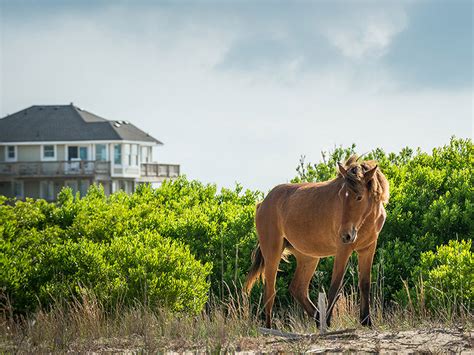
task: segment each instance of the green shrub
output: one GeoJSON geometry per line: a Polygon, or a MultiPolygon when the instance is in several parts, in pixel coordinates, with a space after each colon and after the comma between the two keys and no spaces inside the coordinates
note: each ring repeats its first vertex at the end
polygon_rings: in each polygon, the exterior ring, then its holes
{"type": "Polygon", "coordinates": [[[243,191],[241,186],[237,185],[235,189],[222,189],[218,194],[215,185],[206,185],[196,181],[189,181],[183,176],[172,182],[167,181],[160,188],[153,190],[144,186],[131,196],[130,204],[132,209],[128,218],[128,223],[132,223],[146,229],[155,230],[162,235],[189,245],[191,251],[201,262],[213,264],[210,279],[212,292],[219,297],[223,297],[228,294],[228,287],[233,291],[237,291],[232,285],[238,286],[244,281],[251,262],[251,253],[256,244],[256,236],[254,223],[255,205],[262,197],[261,192],[243,191]]]}
{"type": "Polygon", "coordinates": [[[413,273],[413,277],[421,276],[426,300],[426,305],[432,310],[449,308],[454,307],[458,309],[463,305],[468,310],[472,310],[472,306],[474,302],[474,255],[471,249],[472,245],[471,240],[460,241],[452,240],[446,245],[442,245],[437,247],[435,252],[430,251],[422,253],[420,264],[413,273]]]}
{"type": "MultiPolygon", "coordinates": [[[[207,278],[211,269],[211,264],[202,264],[196,260],[190,252],[188,247],[166,238],[159,236],[154,232],[144,231],[134,235],[129,235],[122,237],[114,238],[109,246],[104,249],[104,256],[111,268],[111,279],[106,283],[114,288],[103,292],[104,297],[110,296],[113,302],[120,298],[127,299],[140,300],[153,306],[164,306],[175,311],[189,311],[196,313],[202,309],[206,301],[209,288],[207,278]]],[[[105,287],[99,286],[99,290],[105,290],[105,287]]]]}
{"type": "Polygon", "coordinates": [[[92,187],[85,199],[73,199],[70,191],[64,190],[58,204],[49,204],[42,200],[17,201],[13,206],[4,204],[0,206],[0,287],[11,301],[16,312],[35,311],[40,305],[45,307],[55,301],[66,300],[78,295],[83,287],[92,290],[102,304],[108,308],[117,303],[131,304],[138,300],[153,305],[167,306],[170,310],[199,312],[206,301],[209,287],[208,278],[212,265],[198,262],[186,246],[149,230],[134,228],[134,222],[128,204],[129,196],[125,194],[116,194],[108,201],[100,188],[92,187]]]}

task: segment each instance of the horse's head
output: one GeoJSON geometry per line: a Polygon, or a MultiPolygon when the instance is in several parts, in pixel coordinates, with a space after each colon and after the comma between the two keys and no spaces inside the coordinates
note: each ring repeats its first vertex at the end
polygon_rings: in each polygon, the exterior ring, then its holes
{"type": "Polygon", "coordinates": [[[341,224],[339,232],[340,238],[344,244],[353,243],[357,238],[357,234],[371,210],[375,205],[371,195],[370,186],[378,169],[377,165],[365,162],[361,164],[357,162],[357,158],[353,157],[348,160],[344,166],[338,163],[339,171],[339,176],[343,178],[342,188],[339,191],[339,197],[342,202],[342,211],[341,224]]]}

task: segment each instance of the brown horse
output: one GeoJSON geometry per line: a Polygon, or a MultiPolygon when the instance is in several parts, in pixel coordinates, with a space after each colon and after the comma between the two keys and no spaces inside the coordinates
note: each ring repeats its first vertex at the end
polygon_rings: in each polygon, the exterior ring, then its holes
{"type": "Polygon", "coordinates": [[[325,182],[277,185],[257,207],[256,216],[256,227],[259,239],[259,244],[253,254],[253,263],[244,287],[249,294],[253,285],[260,275],[265,283],[264,301],[267,327],[271,327],[273,305],[275,297],[275,284],[278,267],[283,254],[290,253],[295,256],[297,263],[296,271],[290,286],[290,292],[310,316],[315,318],[319,327],[319,312],[308,296],[308,288],[320,258],[331,256],[335,256],[332,278],[328,297],[327,324],[330,325],[331,314],[340,289],[348,260],[353,251],[358,253],[359,283],[361,294],[360,321],[363,325],[372,325],[369,310],[370,279],[371,269],[378,236],[383,226],[386,216],[384,204],[388,202],[389,192],[388,182],[374,161],[365,161],[359,164],[357,156],[351,156],[344,165],[339,164],[339,172],[337,178],[325,182]]]}

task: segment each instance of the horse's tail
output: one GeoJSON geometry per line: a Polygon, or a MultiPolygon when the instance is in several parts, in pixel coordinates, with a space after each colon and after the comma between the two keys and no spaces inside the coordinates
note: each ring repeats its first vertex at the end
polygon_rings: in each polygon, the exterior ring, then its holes
{"type": "MultiPolygon", "coordinates": [[[[250,294],[252,288],[255,282],[261,277],[263,283],[264,279],[263,275],[264,265],[264,259],[260,249],[260,245],[258,244],[252,254],[252,265],[249,272],[244,285],[244,289],[247,294],[250,294]]],[[[256,206],[256,211],[257,213],[262,203],[262,202],[258,202],[256,206]]]]}
{"type": "Polygon", "coordinates": [[[256,249],[252,252],[252,265],[248,275],[245,282],[244,287],[245,292],[249,295],[254,284],[261,276],[263,282],[264,280],[263,274],[264,266],[264,259],[260,249],[260,245],[257,245],[256,249]]]}

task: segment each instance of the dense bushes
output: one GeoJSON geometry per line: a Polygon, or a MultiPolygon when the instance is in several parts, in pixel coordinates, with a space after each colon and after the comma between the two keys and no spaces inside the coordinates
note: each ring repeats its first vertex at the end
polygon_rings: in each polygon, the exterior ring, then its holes
{"type": "MultiPolygon", "coordinates": [[[[103,303],[143,301],[168,306],[176,310],[199,311],[206,300],[209,290],[222,299],[230,292],[237,292],[249,269],[251,252],[256,243],[254,223],[255,204],[264,197],[260,192],[244,191],[238,184],[234,190],[222,189],[219,193],[214,185],[207,185],[181,177],[173,182],[166,182],[157,190],[142,185],[132,196],[121,192],[106,197],[100,187],[91,187],[85,198],[73,197],[68,189],[62,190],[56,204],[30,200],[9,205],[5,199],[0,197],[0,285],[18,311],[26,311],[51,302],[52,298],[68,298],[78,293],[80,287],[91,288],[103,303]]],[[[469,240],[474,239],[473,177],[472,168],[474,162],[473,145],[470,140],[452,139],[449,145],[436,149],[430,154],[404,149],[398,154],[386,154],[378,148],[364,158],[376,159],[390,182],[391,198],[387,207],[388,217],[381,235],[373,270],[378,292],[387,300],[402,300],[403,280],[408,280],[411,287],[415,287],[421,273],[428,288],[435,289],[445,274],[454,280],[455,267],[462,271],[460,283],[472,281],[472,254],[469,240]],[[437,254],[428,253],[454,239],[463,241],[462,250],[469,253],[467,259],[443,258],[445,248],[439,248],[437,254]]],[[[354,145],[347,149],[338,148],[333,153],[324,155],[320,164],[300,164],[295,182],[327,180],[336,174],[336,161],[342,161],[356,150],[354,145]]],[[[282,264],[277,282],[278,302],[289,303],[288,287],[295,264],[282,264]]],[[[314,292],[323,287],[328,289],[333,259],[328,258],[321,261],[311,287],[314,292]]],[[[352,258],[346,279],[350,285],[357,285],[356,261],[352,258]]],[[[463,302],[472,302],[472,292],[464,294],[463,302]]],[[[447,248],[458,248],[450,244],[447,248]]]]}
{"type": "Polygon", "coordinates": [[[135,219],[126,220],[134,214],[129,207],[133,198],[123,193],[116,194],[107,200],[100,188],[94,187],[84,199],[74,199],[69,189],[62,190],[58,205],[49,204],[41,200],[18,201],[14,206],[0,205],[0,233],[2,241],[0,252],[0,284],[17,312],[32,311],[40,305],[46,306],[55,301],[70,299],[80,293],[81,288],[90,289],[104,306],[112,307],[118,303],[133,304],[136,300],[153,305],[161,305],[177,311],[184,310],[194,312],[200,311],[206,301],[209,285],[207,279],[212,265],[198,262],[186,246],[179,242],[160,236],[157,232],[138,227],[135,219]]]}
{"type": "Polygon", "coordinates": [[[431,309],[445,309],[448,307],[454,306],[458,308],[462,305],[470,310],[474,301],[474,255],[471,250],[472,240],[460,241],[452,240],[446,245],[442,245],[437,247],[435,252],[430,251],[422,253],[420,264],[413,273],[413,278],[420,277],[424,290],[426,301],[431,309]]]}
{"type": "Polygon", "coordinates": [[[222,296],[241,284],[250,265],[250,255],[256,240],[253,226],[255,203],[263,197],[257,192],[243,191],[239,185],[233,190],[224,189],[218,194],[215,186],[179,178],[173,182],[166,182],[157,190],[144,185],[131,195],[120,192],[106,197],[100,187],[92,186],[84,198],[73,197],[68,189],[61,191],[56,204],[49,204],[42,200],[17,201],[12,207],[3,198],[0,208],[0,234],[3,243],[0,251],[1,285],[18,311],[32,310],[40,303],[46,306],[53,298],[68,297],[77,294],[79,286],[92,288],[101,301],[111,305],[119,298],[131,303],[135,299],[164,304],[178,310],[199,310],[206,300],[210,284],[215,295],[222,296]]]}
{"type": "Polygon", "coordinates": [[[213,267],[210,279],[213,293],[221,298],[228,292],[227,288],[233,289],[242,283],[250,264],[250,254],[256,243],[254,224],[254,216],[256,203],[263,197],[260,192],[243,191],[239,185],[233,190],[223,189],[218,194],[215,185],[204,185],[195,181],[188,181],[183,177],[174,182],[163,184],[160,188],[153,191],[145,187],[139,190],[132,198],[136,204],[138,222],[144,228],[155,230],[162,235],[178,240],[188,245],[195,256],[201,261],[212,263],[213,267]]]}

